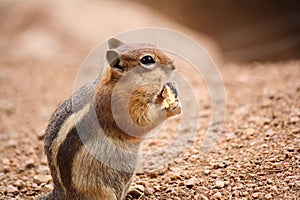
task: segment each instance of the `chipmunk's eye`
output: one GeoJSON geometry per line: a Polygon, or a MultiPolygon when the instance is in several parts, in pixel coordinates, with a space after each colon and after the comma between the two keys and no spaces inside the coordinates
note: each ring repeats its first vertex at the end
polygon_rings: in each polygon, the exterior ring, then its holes
{"type": "Polygon", "coordinates": [[[154,64],[155,62],[154,58],[152,56],[148,55],[147,55],[143,57],[142,57],[140,61],[142,64],[147,65],[154,64]]]}

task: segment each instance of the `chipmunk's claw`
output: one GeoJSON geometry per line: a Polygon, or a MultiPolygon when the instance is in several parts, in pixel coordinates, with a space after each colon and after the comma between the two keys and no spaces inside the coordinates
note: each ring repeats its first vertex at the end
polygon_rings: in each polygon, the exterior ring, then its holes
{"type": "Polygon", "coordinates": [[[125,199],[128,200],[141,199],[139,198],[143,197],[144,193],[144,187],[141,185],[134,185],[130,187],[125,199]]]}
{"type": "Polygon", "coordinates": [[[178,96],[178,91],[177,87],[178,87],[176,83],[177,82],[167,82],[166,85],[167,86],[174,92],[175,96],[176,99],[178,96]]]}
{"type": "Polygon", "coordinates": [[[168,112],[168,117],[180,114],[181,112],[181,107],[182,107],[180,102],[177,98],[175,101],[176,102],[171,105],[170,106],[167,110],[168,112]]]}

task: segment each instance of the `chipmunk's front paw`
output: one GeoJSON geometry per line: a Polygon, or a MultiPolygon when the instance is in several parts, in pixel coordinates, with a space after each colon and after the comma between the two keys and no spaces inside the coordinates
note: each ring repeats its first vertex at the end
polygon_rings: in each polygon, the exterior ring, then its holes
{"type": "Polygon", "coordinates": [[[167,116],[169,117],[180,114],[181,112],[181,104],[179,100],[177,99],[176,98],[175,103],[171,104],[169,108],[167,108],[167,116]]]}
{"type": "Polygon", "coordinates": [[[131,187],[130,185],[129,192],[127,194],[125,199],[127,200],[140,199],[144,194],[144,187],[141,185],[132,185],[131,187]]]}
{"type": "Polygon", "coordinates": [[[163,90],[162,89],[162,94],[161,94],[163,98],[162,104],[166,110],[167,111],[167,115],[168,117],[180,114],[181,112],[181,104],[178,98],[178,91],[177,86],[175,82],[168,82],[165,86],[163,90]]]}

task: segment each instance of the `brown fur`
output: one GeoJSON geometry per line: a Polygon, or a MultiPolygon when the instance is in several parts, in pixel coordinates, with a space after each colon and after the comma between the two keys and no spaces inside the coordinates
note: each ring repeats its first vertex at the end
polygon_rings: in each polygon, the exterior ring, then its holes
{"type": "Polygon", "coordinates": [[[54,183],[54,190],[47,196],[40,199],[113,199],[120,200],[125,198],[134,172],[138,164],[138,159],[137,155],[143,136],[156,127],[170,116],[180,113],[180,106],[179,102],[167,109],[161,108],[161,92],[171,74],[174,69],[174,63],[162,52],[150,44],[127,44],[115,39],[109,39],[109,46],[117,49],[111,53],[117,55],[117,60],[109,60],[113,58],[108,56],[108,61],[111,66],[105,73],[92,84],[85,86],[62,104],[58,108],[52,117],[46,131],[45,144],[45,149],[54,183]],[[141,67],[140,58],[146,55],[152,55],[156,63],[154,68],[141,67]]]}

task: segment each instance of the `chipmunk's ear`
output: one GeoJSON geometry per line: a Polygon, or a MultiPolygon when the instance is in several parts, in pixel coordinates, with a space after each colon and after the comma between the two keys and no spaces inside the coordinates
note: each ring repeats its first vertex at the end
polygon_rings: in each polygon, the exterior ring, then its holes
{"type": "Polygon", "coordinates": [[[108,40],[108,45],[109,49],[115,49],[124,44],[125,43],[120,40],[116,38],[112,37],[111,36],[108,40]]]}
{"type": "Polygon", "coordinates": [[[116,70],[120,72],[124,72],[124,69],[121,65],[120,67],[120,62],[121,56],[120,54],[117,50],[113,49],[109,49],[111,50],[107,50],[106,55],[106,59],[110,66],[115,70],[116,70]]]}

